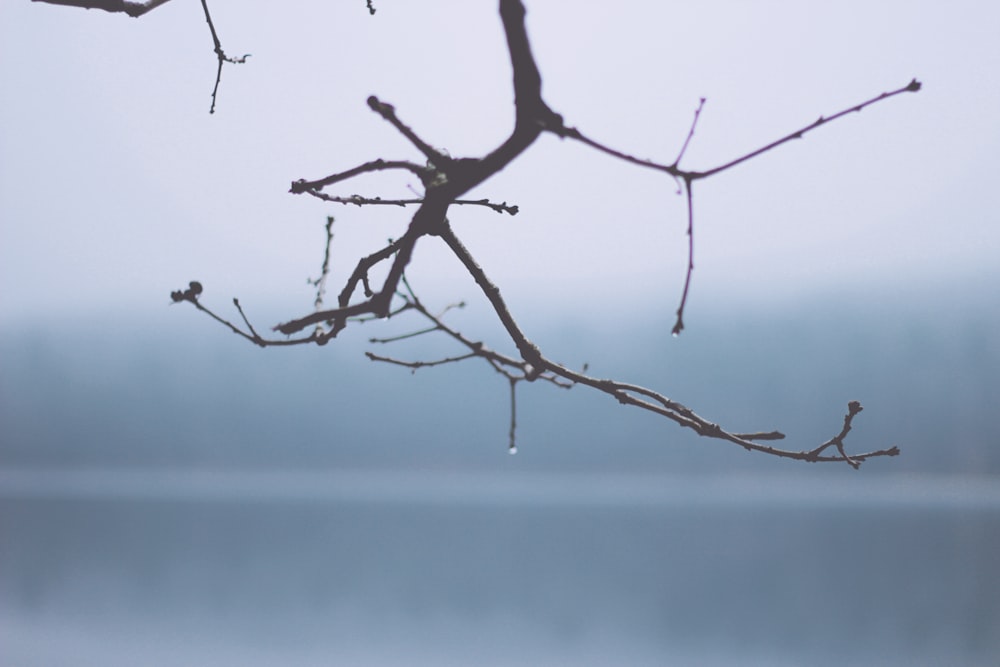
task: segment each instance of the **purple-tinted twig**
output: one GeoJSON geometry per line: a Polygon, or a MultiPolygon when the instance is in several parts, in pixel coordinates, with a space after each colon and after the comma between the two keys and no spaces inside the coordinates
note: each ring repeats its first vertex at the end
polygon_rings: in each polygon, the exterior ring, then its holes
{"type": "Polygon", "coordinates": [[[327,216],[327,221],[325,227],[325,234],[324,255],[319,278],[307,281],[317,288],[316,296],[314,300],[314,309],[317,311],[322,308],[325,296],[326,284],[330,269],[330,261],[331,249],[333,238],[332,226],[335,220],[333,216],[327,216]]]}
{"type": "Polygon", "coordinates": [[[856,469],[860,467],[858,455],[853,457],[847,455],[844,449],[843,442],[849,432],[852,428],[852,423],[855,416],[864,410],[859,401],[850,401],[848,404],[848,411],[844,418],[842,430],[835,436],[810,452],[812,455],[818,455],[828,448],[832,446],[836,448],[840,454],[840,458],[856,469]]]}
{"type": "Polygon", "coordinates": [[[401,121],[396,114],[394,105],[382,102],[374,94],[368,98],[367,103],[370,108],[391,124],[413,144],[433,165],[436,169],[447,172],[452,159],[442,152],[434,148],[417,136],[415,132],[401,121]]]}
{"type": "MultiPolygon", "coordinates": [[[[354,205],[360,207],[368,205],[384,205],[402,207],[409,205],[421,205],[425,199],[384,199],[380,197],[364,197],[359,195],[341,196],[333,196],[316,190],[308,189],[303,191],[305,193],[327,202],[354,205]]],[[[470,205],[487,207],[499,213],[507,213],[512,216],[519,212],[519,207],[515,205],[508,205],[505,201],[499,204],[492,202],[487,199],[471,200],[458,199],[451,203],[458,205],[470,205]]]]}
{"type": "Polygon", "coordinates": [[[686,197],[688,213],[688,225],[687,229],[688,245],[688,261],[685,281],[679,306],[676,312],[677,318],[671,333],[674,337],[678,336],[684,328],[683,317],[689,291],[694,265],[694,238],[693,240],[694,227],[692,182],[687,176],[683,180],[686,197]]]}
{"type": "Polygon", "coordinates": [[[341,182],[365,173],[387,170],[405,170],[413,173],[424,182],[433,177],[432,170],[408,161],[376,159],[345,171],[334,174],[320,179],[309,181],[302,179],[292,182],[289,191],[294,194],[299,194],[307,192],[318,191],[327,186],[336,183],[341,182]]]}
{"type": "Polygon", "coordinates": [[[827,117],[821,116],[813,123],[768,144],[760,148],[712,169],[702,172],[692,172],[692,178],[705,178],[721,172],[771,150],[791,140],[803,138],[805,134],[835,120],[851,113],[859,112],[868,106],[906,92],[918,92],[923,85],[914,78],[905,86],[889,92],[884,92],[877,96],[827,117]]]}
{"type": "Polygon", "coordinates": [[[245,54],[240,57],[231,57],[226,55],[222,47],[213,22],[208,9],[207,0],[201,0],[206,20],[209,26],[218,63],[216,79],[212,93],[212,101],[210,109],[210,114],[214,114],[216,104],[217,94],[221,79],[223,64],[227,62],[235,64],[243,64],[251,54],[245,54]]]}
{"type": "Polygon", "coordinates": [[[694,111],[694,117],[687,136],[678,155],[673,164],[674,168],[678,166],[685,153],[694,134],[699,117],[707,98],[702,97],[700,99],[698,108],[694,111]]]}
{"type": "MultiPolygon", "coordinates": [[[[796,451],[779,449],[727,431],[717,424],[706,420],[687,408],[650,389],[606,379],[598,379],[570,369],[543,356],[538,347],[526,337],[514,320],[498,289],[446,224],[439,234],[474,278],[507,330],[522,356],[526,371],[525,379],[530,381],[544,374],[553,374],[576,384],[586,385],[610,395],[621,403],[635,406],[661,415],[684,427],[690,428],[700,435],[729,441],[748,450],[759,451],[785,458],[809,461],[846,461],[853,466],[861,461],[878,456],[896,456],[899,452],[897,447],[848,457],[844,453],[839,457],[821,456],[822,449],[831,444],[841,447],[854,415],[860,412],[860,404],[852,402],[841,434],[815,451],[796,451]]],[[[759,440],[776,440],[782,437],[779,432],[769,432],[759,440]]]]}
{"type": "Polygon", "coordinates": [[[98,9],[113,13],[124,13],[133,18],[137,18],[158,7],[170,0],[149,0],[145,2],[137,2],[126,0],[31,0],[35,2],[44,2],[48,4],[52,4],[77,7],[87,9],[98,9]]]}
{"type": "Polygon", "coordinates": [[[261,347],[274,346],[289,346],[317,342],[313,336],[298,339],[278,340],[267,340],[258,335],[250,323],[237,299],[232,300],[251,333],[245,332],[228,320],[220,316],[200,302],[199,298],[203,291],[201,283],[197,281],[191,281],[187,290],[178,290],[171,292],[172,303],[189,302],[197,309],[231,330],[232,332],[261,347]]]}
{"type": "Polygon", "coordinates": [[[679,169],[676,162],[671,165],[659,163],[651,160],[639,158],[602,144],[586,136],[576,128],[561,126],[545,128],[561,137],[575,139],[599,151],[632,164],[665,172],[673,176],[689,178],[693,181],[705,178],[726,170],[771,150],[791,140],[801,138],[809,132],[853,112],[859,112],[869,106],[905,92],[918,92],[923,85],[914,78],[910,83],[903,87],[877,96],[827,117],[821,116],[814,122],[764,146],[741,156],[719,166],[705,171],[688,171],[679,169]]]}
{"type": "Polygon", "coordinates": [[[440,330],[440,326],[434,326],[418,330],[404,334],[388,337],[375,337],[369,338],[369,343],[380,344],[387,344],[413,338],[440,330]]]}
{"type": "Polygon", "coordinates": [[[469,353],[453,357],[449,357],[430,361],[406,361],[378,355],[369,351],[364,353],[370,360],[382,362],[405,367],[415,370],[427,367],[433,367],[457,362],[477,357],[475,353],[469,353]]]}
{"type": "Polygon", "coordinates": [[[233,299],[233,303],[251,334],[254,341],[259,344],[264,341],[259,335],[250,322],[245,313],[238,299],[234,297],[233,299]]]}
{"type": "Polygon", "coordinates": [[[509,378],[510,402],[510,413],[509,442],[508,447],[509,453],[516,454],[517,450],[516,439],[516,387],[519,379],[514,378],[509,378]]]}

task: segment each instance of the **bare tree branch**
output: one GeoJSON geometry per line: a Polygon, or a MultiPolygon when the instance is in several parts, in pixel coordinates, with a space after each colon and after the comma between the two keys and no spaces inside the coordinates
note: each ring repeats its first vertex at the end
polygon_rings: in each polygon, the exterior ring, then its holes
{"type": "Polygon", "coordinates": [[[48,4],[71,6],[87,9],[98,9],[113,13],[124,13],[132,17],[137,18],[170,1],[171,0],[149,0],[145,2],[135,2],[127,0],[31,0],[35,2],[44,2],[48,4]]]}
{"type": "Polygon", "coordinates": [[[214,114],[218,89],[221,81],[222,68],[224,63],[243,64],[251,54],[245,54],[240,57],[231,57],[226,55],[222,47],[208,8],[207,0],[201,0],[202,7],[210,30],[218,63],[216,79],[212,93],[212,103],[210,109],[210,114],[214,114]]]}
{"type": "Polygon", "coordinates": [[[704,172],[692,172],[691,176],[696,179],[705,178],[729,169],[735,166],[769,151],[789,141],[802,138],[809,132],[851,113],[857,113],[874,104],[906,92],[918,92],[923,85],[914,78],[905,86],[889,92],[884,92],[877,96],[827,117],[821,116],[813,123],[753,151],[724,164],[704,172]]]}
{"type": "Polygon", "coordinates": [[[686,234],[688,239],[688,259],[686,275],[679,306],[676,312],[677,317],[671,334],[676,338],[684,328],[683,317],[684,311],[687,301],[694,265],[694,227],[692,181],[686,176],[682,181],[686,200],[688,215],[688,225],[686,234]]]}
{"type": "MultiPolygon", "coordinates": [[[[541,380],[562,388],[585,385],[620,402],[657,414],[702,436],[782,458],[814,462],[841,461],[855,468],[870,458],[899,455],[897,446],[849,456],[843,443],[862,407],[858,401],[849,401],[841,432],[814,449],[780,449],[767,443],[785,439],[780,431],[741,433],[730,431],[657,391],[629,383],[587,375],[587,365],[580,373],[550,359],[529,339],[516,322],[500,292],[457,235],[446,217],[452,204],[480,205],[513,215],[518,209],[484,199],[461,199],[469,191],[509,165],[544,132],[575,140],[614,158],[644,168],[656,169],[672,177],[685,195],[687,207],[688,265],[673,334],[678,335],[684,328],[684,317],[694,266],[693,183],[729,169],[800,137],[827,123],[904,92],[917,92],[921,86],[915,79],[902,88],[885,93],[810,124],[768,144],[706,171],[686,170],[679,166],[692,140],[705,99],[701,100],[677,158],[670,164],[642,159],[605,145],[564,124],[562,117],[547,106],[542,96],[540,74],[532,54],[525,25],[525,9],[520,0],[498,0],[512,68],[515,113],[513,130],[503,142],[483,157],[454,157],[430,144],[400,118],[395,107],[371,95],[367,105],[400,132],[427,160],[427,165],[378,159],[314,181],[300,180],[291,183],[291,193],[305,193],[335,204],[417,206],[402,236],[359,260],[340,291],[335,308],[322,309],[332,238],[332,217],[327,222],[326,251],[319,279],[311,282],[318,288],[314,313],[274,326],[277,333],[291,337],[316,324],[312,334],[273,340],[260,337],[235,299],[245,330],[201,305],[202,286],[197,281],[171,295],[174,302],[187,302],[258,346],[326,343],[351,322],[395,317],[412,312],[430,323],[405,334],[369,340],[372,345],[390,345],[422,336],[444,333],[460,347],[457,353],[431,360],[408,360],[367,352],[369,359],[417,370],[480,358],[509,381],[510,394],[509,449],[516,452],[516,384],[541,380]],[[510,357],[466,337],[443,322],[445,313],[432,314],[417,297],[404,276],[417,243],[425,237],[439,237],[478,285],[521,357],[510,357]],[[419,177],[426,192],[411,200],[329,195],[323,189],[363,174],[386,170],[405,170],[419,177]],[[370,287],[369,271],[383,262],[388,262],[388,273],[378,291],[370,287]]],[[[230,60],[223,54],[203,0],[220,64],[230,60]]]]}

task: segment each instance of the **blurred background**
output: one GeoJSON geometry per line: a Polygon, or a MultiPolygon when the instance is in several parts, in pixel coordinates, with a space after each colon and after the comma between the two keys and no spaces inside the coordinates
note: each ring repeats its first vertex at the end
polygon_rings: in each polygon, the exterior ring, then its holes
{"type": "MultiPolygon", "coordinates": [[[[925,87],[853,115],[695,187],[696,267],[683,335],[669,337],[686,267],[685,208],[673,182],[548,136],[471,195],[519,205],[518,216],[457,208],[451,222],[504,294],[525,332],[553,358],[593,374],[645,384],[735,431],[783,430],[789,449],[810,449],[838,432],[849,399],[865,405],[847,441],[851,453],[899,445],[902,455],[862,465],[810,465],[766,457],[697,436],[582,388],[518,385],[518,455],[507,455],[508,384],[484,364],[468,363],[414,372],[367,361],[368,339],[420,328],[404,319],[350,329],[326,348],[258,349],[168,295],[195,279],[205,284],[204,303],[227,314],[236,295],[259,330],[311,311],[328,215],[335,215],[332,292],[357,260],[406,228],[408,211],[337,206],[286,193],[291,180],[324,176],[375,158],[419,160],[413,149],[364,104],[375,93],[427,140],[456,156],[484,154],[502,140],[513,122],[509,66],[495,2],[467,2],[365,3],[209,4],[224,48],[247,63],[224,68],[215,114],[208,114],[216,64],[200,3],[174,0],[140,19],[24,1],[0,8],[0,477],[0,663],[22,665],[634,664],[639,665],[989,665],[1000,655],[1000,582],[993,561],[1000,548],[1000,314],[995,156],[1000,145],[998,10],[976,1],[943,7],[892,2],[814,7],[718,1],[688,5],[527,2],[529,31],[549,104],[588,135],[628,152],[669,163],[677,156],[701,96],[708,99],[682,167],[707,170],[815,120],[918,78],[925,87]]],[[[459,264],[427,238],[408,275],[421,298],[436,309],[464,299],[447,321],[504,352],[503,332],[459,264]]],[[[337,193],[410,198],[415,182],[392,176],[358,180],[337,193]]],[[[445,340],[425,337],[375,351],[429,360],[455,352],[445,340]]]]}

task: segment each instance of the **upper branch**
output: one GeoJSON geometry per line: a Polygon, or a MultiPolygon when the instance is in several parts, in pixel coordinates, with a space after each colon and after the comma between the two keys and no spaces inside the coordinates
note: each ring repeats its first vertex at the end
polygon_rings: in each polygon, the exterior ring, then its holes
{"type": "Polygon", "coordinates": [[[240,57],[231,57],[226,54],[223,49],[208,8],[207,0],[201,0],[201,2],[206,20],[209,27],[214,46],[214,52],[217,57],[217,73],[215,82],[211,96],[212,100],[210,110],[210,114],[214,114],[218,90],[221,82],[221,76],[224,63],[240,64],[245,63],[250,54],[245,54],[240,57]]]}
{"type": "Polygon", "coordinates": [[[802,138],[807,133],[821,126],[851,113],[859,112],[867,107],[884,100],[906,92],[918,92],[923,85],[915,78],[905,86],[889,92],[884,92],[877,96],[827,117],[821,116],[814,122],[773,142],[724,164],[704,172],[690,174],[694,178],[705,178],[728,169],[773,149],[789,141],[802,138]]]}
{"type": "Polygon", "coordinates": [[[541,76],[531,50],[525,24],[526,11],[520,0],[500,0],[500,15],[504,28],[513,70],[513,83],[516,107],[518,111],[518,118],[530,119],[532,107],[543,105],[541,94],[541,76]]]}
{"type": "Polygon", "coordinates": [[[124,13],[132,17],[137,18],[170,1],[168,0],[147,0],[147,2],[137,2],[126,0],[31,0],[35,2],[42,2],[66,6],[73,6],[88,9],[99,9],[113,13],[124,13]]]}
{"type": "MultiPolygon", "coordinates": [[[[886,92],[827,117],[821,116],[814,122],[766,145],[714,168],[704,171],[688,171],[677,168],[680,157],[672,164],[664,164],[651,160],[639,158],[604,145],[586,136],[578,129],[563,125],[546,128],[561,137],[574,139],[613,157],[641,167],[653,169],[667,173],[673,176],[693,180],[703,179],[733,167],[771,150],[789,141],[802,138],[808,132],[851,113],[858,112],[876,103],[906,92],[918,92],[923,85],[917,80],[913,78],[907,85],[892,91],[886,92]]],[[[694,128],[683,145],[686,150],[694,128]]]]}

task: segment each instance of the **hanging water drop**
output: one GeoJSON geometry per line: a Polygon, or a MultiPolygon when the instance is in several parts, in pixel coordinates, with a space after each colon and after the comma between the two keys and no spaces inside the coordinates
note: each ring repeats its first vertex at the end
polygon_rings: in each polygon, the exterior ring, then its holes
{"type": "Polygon", "coordinates": [[[510,455],[514,455],[517,454],[518,450],[517,445],[512,445],[514,446],[510,446],[508,451],[510,455]]]}

